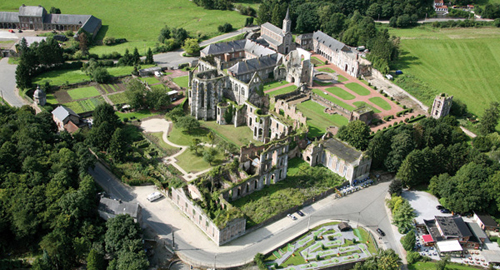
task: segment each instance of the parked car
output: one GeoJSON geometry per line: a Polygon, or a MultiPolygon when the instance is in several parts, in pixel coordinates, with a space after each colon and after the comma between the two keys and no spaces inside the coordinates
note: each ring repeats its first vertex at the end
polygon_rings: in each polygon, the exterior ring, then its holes
{"type": "Polygon", "coordinates": [[[437,205],[436,208],[437,210],[441,210],[445,208],[441,205],[437,205]]]}
{"type": "Polygon", "coordinates": [[[287,213],[287,217],[291,218],[292,220],[296,220],[297,219],[294,215],[288,214],[287,213]]]}
{"type": "Polygon", "coordinates": [[[393,80],[393,76],[390,74],[386,74],[386,78],[390,80],[393,80]]]}
{"type": "Polygon", "coordinates": [[[451,211],[445,208],[444,208],[440,210],[442,214],[443,213],[451,213],[451,211]]]}
{"type": "Polygon", "coordinates": [[[376,229],[377,233],[378,233],[382,236],[385,236],[385,232],[384,232],[379,228],[376,229]]]}
{"type": "Polygon", "coordinates": [[[152,202],[159,199],[163,197],[163,196],[164,195],[159,192],[155,192],[153,193],[149,195],[148,194],[147,200],[151,202],[152,202]]]}
{"type": "Polygon", "coordinates": [[[22,33],[24,32],[20,29],[19,28],[18,33],[22,33]]]}
{"type": "Polygon", "coordinates": [[[301,211],[299,209],[296,213],[300,216],[302,217],[306,215],[301,211]]]}
{"type": "Polygon", "coordinates": [[[10,33],[14,33],[14,30],[10,29],[9,31],[10,33]]]}

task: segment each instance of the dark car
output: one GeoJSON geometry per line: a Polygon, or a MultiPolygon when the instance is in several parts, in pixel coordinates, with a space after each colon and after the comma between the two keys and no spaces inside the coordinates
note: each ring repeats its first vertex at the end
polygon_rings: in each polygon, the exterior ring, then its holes
{"type": "Polygon", "coordinates": [[[299,210],[299,211],[296,212],[298,215],[302,217],[306,215],[305,214],[299,210]]]}
{"type": "Polygon", "coordinates": [[[437,205],[436,208],[437,210],[441,210],[445,208],[441,205],[437,205]]]}
{"type": "Polygon", "coordinates": [[[443,208],[442,210],[441,208],[441,213],[451,213],[451,211],[445,208],[443,208]]]}
{"type": "Polygon", "coordinates": [[[376,229],[377,233],[378,233],[382,236],[385,236],[385,232],[384,232],[379,228],[376,229]]]}
{"type": "Polygon", "coordinates": [[[68,38],[64,35],[55,35],[52,37],[56,40],[64,42],[68,40],[68,38]]]}

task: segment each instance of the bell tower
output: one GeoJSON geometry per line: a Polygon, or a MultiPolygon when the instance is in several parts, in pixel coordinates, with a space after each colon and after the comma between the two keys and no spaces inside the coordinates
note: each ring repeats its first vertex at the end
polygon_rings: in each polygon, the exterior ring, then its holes
{"type": "Polygon", "coordinates": [[[291,21],[289,17],[289,8],[287,8],[286,16],[284,20],[283,21],[283,26],[282,30],[284,34],[292,32],[291,31],[291,21]]]}

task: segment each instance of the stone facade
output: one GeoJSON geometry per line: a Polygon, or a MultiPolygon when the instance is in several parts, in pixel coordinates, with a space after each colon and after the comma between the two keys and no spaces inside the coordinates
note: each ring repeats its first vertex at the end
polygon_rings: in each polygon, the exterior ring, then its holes
{"type": "Polygon", "coordinates": [[[62,31],[71,30],[75,32],[82,29],[92,35],[92,38],[96,36],[102,25],[101,20],[91,15],[79,15],[57,14],[48,14],[44,7],[40,6],[27,6],[23,4],[19,9],[19,12],[0,12],[0,28],[5,28],[12,29],[10,28],[37,30],[57,30],[62,31]]]}
{"type": "Polygon", "coordinates": [[[231,221],[223,228],[219,228],[205,213],[203,209],[190,200],[187,190],[181,188],[179,189],[172,188],[171,191],[172,197],[172,201],[184,214],[214,242],[219,246],[224,244],[245,234],[246,220],[242,218],[235,219],[231,221]]]}
{"type": "Polygon", "coordinates": [[[354,180],[368,178],[372,160],[362,152],[357,150],[343,142],[335,138],[332,138],[311,144],[303,151],[303,158],[311,167],[320,164],[326,167],[335,173],[343,177],[351,183],[352,185],[354,180]]]}
{"type": "Polygon", "coordinates": [[[311,55],[310,53],[302,49],[299,48],[289,53],[284,59],[282,66],[276,68],[274,73],[274,77],[279,80],[285,79],[288,82],[293,83],[298,86],[303,85],[312,86],[313,75],[314,71],[314,65],[310,62],[311,55]]]}
{"type": "Polygon", "coordinates": [[[336,65],[353,77],[359,77],[359,56],[354,50],[347,46],[343,43],[335,39],[320,31],[318,31],[313,33],[313,50],[324,57],[330,62],[336,65]]]}
{"type": "Polygon", "coordinates": [[[293,40],[291,29],[291,25],[292,23],[289,16],[289,11],[288,9],[285,18],[283,21],[283,27],[282,29],[268,22],[267,22],[261,26],[261,42],[263,42],[271,48],[276,51],[282,54],[287,54],[295,49],[295,44],[293,40]]]}
{"type": "Polygon", "coordinates": [[[436,96],[433,103],[431,111],[431,116],[434,118],[438,119],[444,117],[448,115],[452,105],[452,102],[453,96],[449,96],[444,93],[439,94],[441,95],[436,96]]]}

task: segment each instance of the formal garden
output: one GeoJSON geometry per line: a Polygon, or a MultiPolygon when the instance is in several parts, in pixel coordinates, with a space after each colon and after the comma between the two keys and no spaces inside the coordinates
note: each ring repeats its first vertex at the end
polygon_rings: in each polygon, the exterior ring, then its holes
{"type": "Polygon", "coordinates": [[[274,251],[264,259],[264,264],[270,269],[314,269],[330,267],[347,263],[351,263],[363,260],[377,253],[377,247],[375,241],[368,231],[359,226],[353,229],[349,228],[343,231],[339,229],[339,222],[331,222],[319,226],[309,231],[295,240],[274,251]]]}

